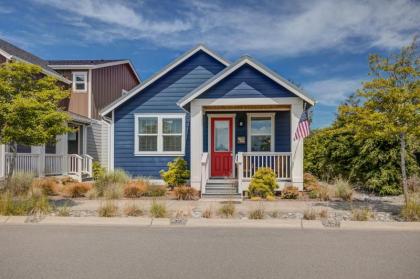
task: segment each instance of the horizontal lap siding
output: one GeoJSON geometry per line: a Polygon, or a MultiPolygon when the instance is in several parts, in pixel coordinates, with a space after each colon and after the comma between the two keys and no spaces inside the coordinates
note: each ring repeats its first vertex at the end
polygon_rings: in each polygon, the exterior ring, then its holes
{"type": "Polygon", "coordinates": [[[167,163],[173,160],[175,156],[134,156],[134,113],[186,113],[186,137],[185,154],[184,158],[189,163],[190,153],[190,119],[189,114],[176,105],[176,102],[195,88],[222,70],[225,66],[201,51],[196,54],[144,90],[133,97],[115,110],[114,135],[115,139],[114,152],[114,168],[118,168],[123,169],[134,176],[146,176],[155,178],[159,178],[159,171],[163,169],[167,169],[167,163]]]}
{"type": "MultiPolygon", "coordinates": [[[[290,111],[277,111],[275,115],[275,152],[290,152],[291,146],[290,111]]],[[[232,113],[236,113],[236,122],[235,131],[236,135],[235,142],[235,148],[236,152],[247,152],[247,112],[231,112],[217,112],[223,114],[232,113]],[[245,139],[245,144],[237,144],[237,138],[244,135],[245,139]],[[243,122],[243,127],[240,126],[240,122],[243,122]]],[[[208,114],[218,114],[215,112],[209,112],[204,115],[203,120],[203,152],[208,152],[208,114]]],[[[266,113],[271,111],[261,111],[261,113],[266,113]]],[[[254,113],[259,113],[257,112],[251,112],[254,113]]]]}
{"type": "Polygon", "coordinates": [[[296,97],[294,94],[262,74],[258,71],[248,65],[244,65],[231,74],[223,80],[198,97],[199,99],[214,98],[263,98],[267,97],[271,98],[280,97],[296,97]]]}

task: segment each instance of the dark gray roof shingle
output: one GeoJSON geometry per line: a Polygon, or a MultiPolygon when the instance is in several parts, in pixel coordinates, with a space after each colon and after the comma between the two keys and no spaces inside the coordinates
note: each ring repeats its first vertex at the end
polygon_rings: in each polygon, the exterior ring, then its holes
{"type": "Polygon", "coordinates": [[[102,60],[49,60],[48,63],[50,65],[97,65],[114,62],[125,61],[127,60],[125,59],[106,60],[100,59],[102,60]]]}

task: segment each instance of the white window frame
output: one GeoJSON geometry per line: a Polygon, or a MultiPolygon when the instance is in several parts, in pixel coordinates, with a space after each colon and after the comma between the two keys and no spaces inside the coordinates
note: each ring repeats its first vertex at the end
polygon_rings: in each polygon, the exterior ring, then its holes
{"type": "Polygon", "coordinates": [[[73,89],[73,92],[82,93],[84,93],[88,91],[88,72],[83,72],[79,71],[81,72],[72,72],[73,77],[73,81],[72,85],[73,89]],[[84,89],[83,90],[79,89],[77,89],[76,84],[82,84],[82,82],[77,82],[75,77],[79,75],[82,75],[84,78],[84,83],[83,81],[84,87],[84,89]]]}
{"type": "Polygon", "coordinates": [[[247,148],[248,152],[263,153],[274,152],[275,148],[275,112],[271,113],[248,113],[247,116],[247,148]],[[251,122],[253,117],[270,117],[271,119],[271,142],[270,151],[251,151],[251,145],[252,147],[251,141],[253,134],[252,135],[251,122]]]}
{"type": "Polygon", "coordinates": [[[134,132],[134,155],[137,156],[185,156],[185,131],[186,127],[185,122],[185,114],[174,114],[160,113],[158,114],[134,114],[134,123],[135,127],[134,132]],[[157,135],[157,151],[139,151],[139,141],[138,137],[144,134],[139,134],[138,128],[138,119],[143,117],[153,117],[158,119],[158,130],[157,134],[149,134],[152,135],[157,135]],[[182,120],[181,146],[181,151],[163,151],[163,136],[168,135],[180,135],[178,134],[163,134],[163,118],[177,118],[182,120]]]}

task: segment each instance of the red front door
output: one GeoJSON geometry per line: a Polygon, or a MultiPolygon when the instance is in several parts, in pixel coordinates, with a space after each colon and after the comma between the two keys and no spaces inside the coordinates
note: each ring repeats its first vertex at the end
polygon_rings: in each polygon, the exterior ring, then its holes
{"type": "Polygon", "coordinates": [[[228,177],[232,176],[233,155],[232,144],[233,118],[211,118],[211,177],[228,177]]]}

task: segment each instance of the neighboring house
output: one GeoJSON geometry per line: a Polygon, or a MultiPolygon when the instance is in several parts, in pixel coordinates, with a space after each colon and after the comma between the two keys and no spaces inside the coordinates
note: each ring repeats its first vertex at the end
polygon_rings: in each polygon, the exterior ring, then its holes
{"type": "MultiPolygon", "coordinates": [[[[140,79],[130,61],[126,60],[62,60],[46,61],[7,42],[0,39],[0,63],[6,63],[13,60],[22,61],[40,66],[45,74],[54,76],[70,90],[71,94],[69,99],[62,102],[71,117],[71,121],[67,124],[74,128],[74,132],[63,135],[57,137],[57,143],[44,146],[17,146],[18,153],[16,170],[31,171],[40,176],[49,175],[72,175],[79,179],[92,176],[92,160],[99,160],[105,167],[109,164],[108,153],[108,140],[110,131],[109,124],[99,117],[98,111],[120,97],[126,91],[131,89],[140,83],[140,79]]],[[[11,154],[8,146],[2,145],[0,149],[0,178],[5,177],[8,171],[11,154]]]]}
{"type": "Polygon", "coordinates": [[[110,158],[109,169],[122,169],[134,176],[145,176],[160,179],[159,171],[167,168],[167,163],[178,157],[184,158],[188,163],[191,173],[190,184],[204,195],[241,195],[248,186],[251,178],[259,167],[271,167],[276,174],[280,190],[286,185],[293,185],[303,190],[303,140],[294,141],[293,136],[304,108],[312,106],[316,102],[300,89],[250,57],[244,56],[232,64],[204,46],[200,45],[181,56],[150,78],[102,110],[101,115],[110,119],[111,123],[110,158]]]}

